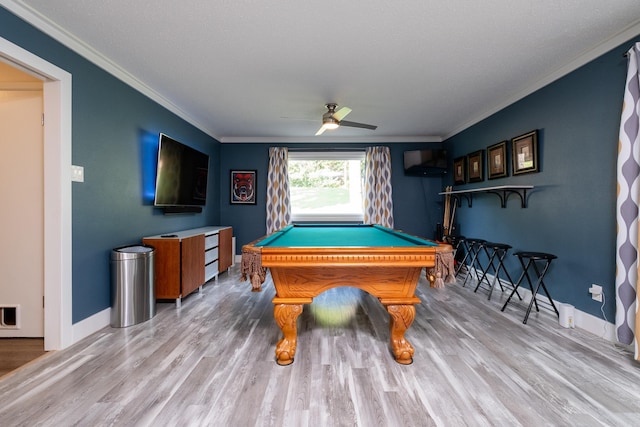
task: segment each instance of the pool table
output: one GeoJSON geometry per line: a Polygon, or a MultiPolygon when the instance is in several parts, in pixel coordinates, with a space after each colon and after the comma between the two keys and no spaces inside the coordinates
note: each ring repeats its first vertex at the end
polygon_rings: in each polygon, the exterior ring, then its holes
{"type": "Polygon", "coordinates": [[[274,317],[284,336],[276,345],[276,362],[281,365],[292,364],[295,355],[297,340],[297,318],[302,312],[304,304],[310,304],[314,297],[329,289],[337,287],[352,287],[361,289],[378,298],[390,315],[391,347],[397,363],[411,364],[415,348],[405,339],[404,333],[414,321],[415,307],[421,301],[414,294],[422,269],[427,267],[432,285],[438,275],[440,283],[453,280],[453,255],[451,246],[416,237],[402,232],[377,225],[348,224],[344,225],[326,224],[291,225],[243,246],[241,267],[243,280],[250,279],[253,291],[260,291],[266,276],[266,268],[270,270],[276,292],[274,299],[274,317]]]}

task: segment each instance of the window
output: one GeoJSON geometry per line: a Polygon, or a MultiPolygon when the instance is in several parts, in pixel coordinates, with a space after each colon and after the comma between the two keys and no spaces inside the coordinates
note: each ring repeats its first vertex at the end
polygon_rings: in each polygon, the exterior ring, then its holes
{"type": "Polygon", "coordinates": [[[363,197],[365,152],[300,152],[290,151],[288,158],[288,169],[291,199],[292,221],[328,221],[363,222],[363,197]]]}

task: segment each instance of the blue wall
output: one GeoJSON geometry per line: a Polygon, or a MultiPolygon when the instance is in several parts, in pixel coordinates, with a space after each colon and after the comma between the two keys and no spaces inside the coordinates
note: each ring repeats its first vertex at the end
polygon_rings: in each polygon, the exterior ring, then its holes
{"type": "Polygon", "coordinates": [[[143,236],[219,223],[219,179],[220,155],[218,142],[133,89],[0,7],[0,36],[25,49],[72,74],[72,163],[85,167],[85,183],[72,183],[72,240],[73,308],[72,321],[75,323],[110,307],[110,282],[109,257],[112,248],[140,242],[143,236]],[[146,196],[143,186],[154,173],[157,145],[157,136],[160,131],[210,155],[210,169],[207,206],[202,214],[165,216],[152,206],[152,200],[146,196]]]}
{"type": "MultiPolygon", "coordinates": [[[[114,247],[139,242],[142,236],[211,224],[233,225],[238,254],[241,246],[265,234],[265,190],[269,146],[278,144],[221,144],[170,112],[0,7],[0,36],[73,74],[73,163],[85,167],[85,183],[73,183],[73,323],[109,307],[109,252],[114,247]],[[152,207],[143,187],[150,174],[144,160],[154,156],[155,137],[161,131],[210,155],[211,169],[207,207],[202,214],[164,216],[152,207]],[[231,205],[229,201],[230,169],[258,169],[258,205],[231,205]]],[[[606,301],[604,310],[608,319],[614,318],[616,152],[626,61],[621,55],[633,42],[629,42],[444,142],[452,159],[535,129],[540,131],[540,172],[461,186],[467,188],[492,185],[531,184],[537,187],[529,198],[529,207],[522,210],[516,198],[512,198],[505,209],[500,208],[497,198],[491,195],[475,196],[472,209],[463,205],[456,214],[461,234],[512,244],[515,250],[549,251],[559,256],[549,274],[548,282],[556,299],[573,304],[579,309],[600,317],[600,304],[591,300],[587,290],[592,282],[604,285],[606,301]]],[[[395,227],[414,234],[432,237],[437,223],[442,221],[442,198],[436,194],[453,179],[406,177],[402,170],[402,151],[438,146],[439,144],[386,144],[392,149],[395,227]]],[[[329,144],[304,144],[305,148],[331,149],[329,144]]],[[[514,276],[518,270],[513,257],[509,257],[509,267],[514,276]]],[[[349,148],[364,147],[371,144],[349,144],[349,148]]]]}
{"type": "MultiPolygon", "coordinates": [[[[601,303],[592,300],[588,290],[592,283],[603,285],[605,294],[604,311],[608,320],[613,322],[615,310],[615,242],[616,164],[618,133],[626,72],[626,60],[622,55],[633,43],[628,42],[444,142],[454,158],[539,128],[540,172],[454,187],[458,189],[503,185],[533,185],[537,187],[529,198],[528,208],[522,209],[516,196],[511,198],[506,209],[501,209],[497,197],[490,195],[474,197],[472,209],[464,203],[456,213],[462,235],[511,244],[514,251],[521,250],[550,252],[558,256],[551,268],[546,282],[555,300],[572,304],[578,309],[602,318],[601,303]]],[[[515,257],[508,257],[512,278],[516,280],[520,270],[515,257]]]]}
{"type": "Polygon", "coordinates": [[[268,151],[270,146],[286,146],[293,150],[302,147],[306,149],[329,150],[333,148],[340,149],[355,149],[364,150],[365,147],[375,145],[387,145],[391,150],[394,215],[395,228],[400,229],[412,234],[433,238],[437,222],[441,224],[443,215],[441,199],[438,195],[442,187],[442,177],[421,177],[405,176],[403,168],[403,152],[409,150],[417,150],[425,148],[441,148],[441,143],[435,143],[341,144],[338,148],[328,144],[274,144],[221,144],[222,174],[220,181],[222,198],[221,203],[221,220],[223,224],[233,226],[236,243],[236,252],[240,253],[242,245],[250,242],[266,234],[266,185],[268,166],[268,151]],[[230,172],[234,169],[257,169],[257,205],[231,205],[229,201],[230,181],[230,172]]]}

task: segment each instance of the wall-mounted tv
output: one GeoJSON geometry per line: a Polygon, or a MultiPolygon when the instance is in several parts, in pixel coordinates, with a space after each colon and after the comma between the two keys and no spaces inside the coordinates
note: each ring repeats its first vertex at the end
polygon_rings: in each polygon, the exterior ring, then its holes
{"type": "Polygon", "coordinates": [[[159,139],[157,170],[154,205],[167,208],[176,207],[200,207],[206,204],[209,156],[161,133],[159,139]]]}
{"type": "Polygon", "coordinates": [[[404,171],[405,175],[416,176],[432,176],[445,174],[447,171],[447,166],[448,162],[446,149],[425,149],[421,150],[404,151],[404,171]]]}

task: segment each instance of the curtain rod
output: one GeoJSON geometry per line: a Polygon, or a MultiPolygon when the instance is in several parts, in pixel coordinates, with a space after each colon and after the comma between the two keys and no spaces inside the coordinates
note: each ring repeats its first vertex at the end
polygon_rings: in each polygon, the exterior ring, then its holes
{"type": "Polygon", "coordinates": [[[364,151],[366,147],[348,147],[330,148],[324,149],[326,148],[317,147],[313,148],[301,147],[295,147],[293,148],[289,148],[289,151],[315,151],[313,152],[322,151],[330,152],[334,151],[336,152],[343,151],[364,151]]]}

